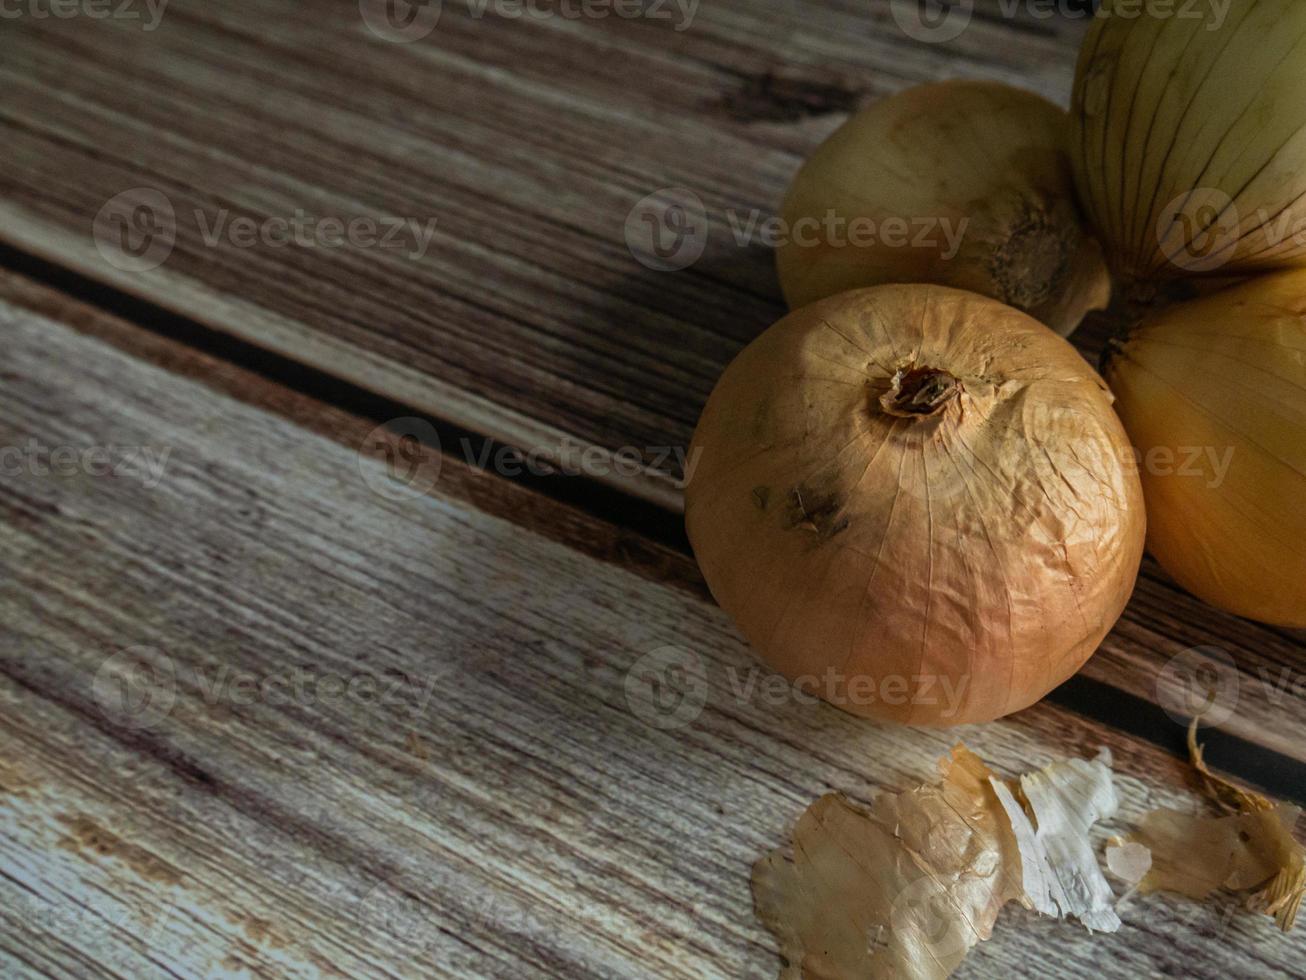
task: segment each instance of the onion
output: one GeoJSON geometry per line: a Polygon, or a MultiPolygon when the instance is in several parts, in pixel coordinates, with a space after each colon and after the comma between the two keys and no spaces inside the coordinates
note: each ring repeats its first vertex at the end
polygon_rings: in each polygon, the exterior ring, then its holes
{"type": "Polygon", "coordinates": [[[1067,114],[1039,96],[996,83],[956,81],[913,88],[872,106],[851,118],[815,151],[795,177],[781,209],[786,236],[776,250],[780,282],[791,308],[849,289],[887,283],[930,282],[975,291],[1026,311],[1063,335],[1070,333],[1089,310],[1103,308],[1110,299],[1110,283],[1099,245],[1086,232],[1075,200],[1070,160],[1064,150],[1067,114]]]}
{"type": "Polygon", "coordinates": [[[1306,213],[1306,4],[1298,0],[1259,0],[1212,7],[1206,16],[1177,16],[1174,7],[1152,12],[1135,0],[1106,0],[1085,40],[1078,66],[1072,106],[1071,146],[1080,198],[1117,271],[1127,278],[1146,279],[1195,274],[1237,275],[1306,263],[1306,237],[1300,233],[1306,213]]]}
{"type": "Polygon", "coordinates": [[[1069,344],[1026,315],[990,299],[945,287],[889,285],[845,293],[794,311],[756,339],[729,366],[707,403],[690,448],[696,464],[686,491],[686,523],[691,543],[713,594],[765,661],[798,685],[854,713],[912,724],[945,725],[990,720],[1033,703],[1080,668],[1115,622],[1132,591],[1144,543],[1144,507],[1130,447],[1103,382],[1069,344]]]}
{"type": "Polygon", "coordinates": [[[1148,548],[1178,583],[1211,604],[1254,619],[1285,626],[1306,627],[1306,320],[1306,269],[1266,276],[1151,315],[1125,342],[1109,361],[1106,375],[1119,399],[1118,410],[1140,456],[1149,515],[1148,548]]]}

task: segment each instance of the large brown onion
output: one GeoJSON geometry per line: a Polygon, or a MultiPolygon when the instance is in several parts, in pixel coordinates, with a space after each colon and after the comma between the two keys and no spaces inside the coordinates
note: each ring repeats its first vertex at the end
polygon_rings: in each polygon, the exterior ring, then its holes
{"type": "Polygon", "coordinates": [[[707,403],[690,449],[695,465],[686,493],[687,532],[712,592],[766,662],[805,689],[858,714],[914,724],[945,725],[993,719],[1032,704],[1079,669],[1118,618],[1133,588],[1143,548],[1144,508],[1132,452],[1103,382],[1067,342],[1021,312],[974,294],[940,286],[881,286],[849,292],[792,312],[749,345],[728,368],[707,403]]]}

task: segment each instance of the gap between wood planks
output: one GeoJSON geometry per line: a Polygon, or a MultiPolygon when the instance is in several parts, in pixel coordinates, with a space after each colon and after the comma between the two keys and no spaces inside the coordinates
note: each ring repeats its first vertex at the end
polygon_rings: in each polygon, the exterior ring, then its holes
{"type": "MultiPolygon", "coordinates": [[[[312,368],[256,346],[12,248],[0,244],[0,266],[57,291],[68,302],[59,305],[55,318],[176,372],[196,377],[213,386],[215,378],[196,375],[194,363],[181,363],[162,346],[143,352],[127,333],[108,329],[97,311],[108,313],[168,341],[202,352],[338,411],[345,418],[383,423],[402,417],[420,417],[435,429],[443,446],[464,446],[468,499],[488,511],[521,520],[520,494],[509,499],[499,492],[501,482],[520,485],[547,499],[609,524],[617,533],[613,539],[597,539],[578,523],[557,523],[558,509],[532,527],[599,559],[624,565],[651,580],[673,585],[710,602],[711,597],[691,555],[679,516],[609,486],[581,476],[502,475],[477,464],[507,446],[312,368]]],[[[1187,757],[1183,731],[1160,705],[1082,672],[1048,695],[1048,700],[1075,713],[1148,742],[1179,758],[1187,757]]],[[[1280,798],[1306,804],[1306,761],[1212,727],[1202,733],[1209,763],[1280,798]]],[[[307,414],[288,402],[261,405],[343,445],[358,446],[357,426],[324,427],[320,415],[307,414]]],[[[47,315],[52,313],[49,295],[0,272],[0,294],[47,315]]],[[[249,403],[250,391],[244,389],[228,393],[249,403]]]]}

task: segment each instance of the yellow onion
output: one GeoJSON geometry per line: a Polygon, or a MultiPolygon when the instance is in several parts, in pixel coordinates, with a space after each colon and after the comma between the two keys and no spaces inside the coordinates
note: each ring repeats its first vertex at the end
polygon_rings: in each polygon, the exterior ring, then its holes
{"type": "Polygon", "coordinates": [[[1104,383],[1070,345],[1027,315],[977,294],[930,285],[890,285],[847,292],[793,311],[750,344],[727,369],[706,405],[691,446],[692,476],[686,491],[686,523],[692,546],[712,592],[762,658],[798,686],[854,713],[912,724],[949,725],[993,719],[1032,704],[1079,668],[1117,620],[1132,590],[1142,553],[1145,513],[1131,450],[1104,383]]]}
{"type": "Polygon", "coordinates": [[[1125,277],[1143,279],[1190,275],[1238,275],[1306,263],[1306,63],[1306,4],[1298,0],[1240,0],[1231,4],[1149,6],[1133,0],[1106,0],[1087,35],[1079,61],[1071,113],[1070,143],[1081,201],[1115,268],[1125,277]]]}
{"type": "Polygon", "coordinates": [[[1244,616],[1283,626],[1306,627],[1306,269],[1266,276],[1154,314],[1129,336],[1108,363],[1107,377],[1118,398],[1118,410],[1138,452],[1149,517],[1148,549],[1180,584],[1209,603],[1244,616]]]}
{"type": "Polygon", "coordinates": [[[778,274],[788,304],[794,308],[848,289],[888,283],[929,282],[975,291],[1026,311],[1063,335],[1070,333],[1088,311],[1106,306],[1111,286],[1099,246],[1086,232],[1075,200],[1071,164],[1064,149],[1067,114],[1037,95],[992,82],[955,81],[912,88],[854,115],[813,153],[794,179],[781,209],[785,234],[777,249],[778,274]]]}

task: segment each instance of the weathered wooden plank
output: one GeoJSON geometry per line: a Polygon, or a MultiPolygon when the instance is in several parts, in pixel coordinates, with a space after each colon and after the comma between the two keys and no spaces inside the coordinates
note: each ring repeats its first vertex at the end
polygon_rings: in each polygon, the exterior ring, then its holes
{"type": "MultiPolygon", "coordinates": [[[[1118,627],[1080,676],[1109,687],[1086,690],[1078,681],[1053,696],[1060,702],[1182,752],[1184,730],[1191,706],[1201,704],[1213,669],[1219,693],[1214,720],[1222,731],[1300,762],[1306,740],[1306,676],[1299,665],[1306,636],[1300,631],[1276,630],[1217,612],[1177,588],[1149,559],[1145,561],[1137,593],[1118,627]],[[1114,695],[1113,688],[1142,700],[1135,705],[1114,695]]],[[[575,520],[575,511],[554,509],[547,520],[533,511],[529,521],[540,531],[609,561],[618,558],[662,582],[675,583],[702,598],[709,594],[682,538],[675,549],[653,544],[638,532],[600,541],[575,520]]],[[[75,322],[138,353],[145,335],[132,331],[129,342],[101,325],[106,322],[44,290],[19,289],[15,279],[9,291],[56,319],[75,322]]],[[[338,403],[353,404],[379,422],[408,413],[404,406],[384,400],[354,397],[334,384],[317,385],[292,363],[285,362],[291,384],[318,390],[338,403]]],[[[483,507],[520,521],[518,496],[502,499],[495,479],[485,479],[482,469],[458,470],[479,477],[462,489],[483,507]]],[[[1276,792],[1301,799],[1303,794],[1290,772],[1275,769],[1273,760],[1265,760],[1258,770],[1276,792]]],[[[483,461],[488,449],[455,432],[445,449],[467,461],[483,461]]],[[[628,526],[649,516],[631,516],[626,499],[608,501],[609,520],[628,526]]],[[[191,362],[177,357],[175,345],[163,343],[152,352],[175,370],[194,370],[191,362]]],[[[1237,759],[1238,748],[1214,741],[1212,760],[1237,759]]],[[[324,410],[314,401],[315,412],[295,421],[317,430],[324,410]]],[[[574,492],[559,486],[560,476],[552,481],[552,492],[568,498],[574,492]]],[[[223,371],[219,362],[207,361],[206,378],[223,371]]],[[[504,474],[521,462],[508,453],[509,467],[489,466],[504,474]]],[[[260,374],[270,369],[266,359],[256,358],[260,374]]],[[[206,339],[187,333],[188,340],[208,347],[206,339]]],[[[284,400],[270,407],[279,412],[289,411],[284,400]]],[[[588,507],[596,502],[582,493],[588,507]]]]}
{"type": "MultiPolygon", "coordinates": [[[[7,164],[0,176],[0,237],[98,280],[512,445],[559,454],[564,446],[630,447],[654,467],[641,477],[603,461],[588,472],[677,510],[677,463],[700,407],[725,362],[781,311],[768,249],[735,244],[725,213],[771,212],[802,155],[856,104],[911,82],[953,73],[1001,77],[1064,98],[1081,20],[1003,19],[1000,4],[979,4],[970,28],[948,45],[920,43],[903,32],[887,4],[703,2],[686,31],[660,20],[474,17],[459,4],[445,4],[437,29],[417,43],[388,43],[368,30],[356,4],[313,7],[263,0],[214,7],[178,0],[153,33],[130,21],[8,20],[0,100],[7,164]],[[257,245],[247,248],[225,233],[211,246],[204,239],[222,220],[290,218],[299,210],[316,217],[438,219],[429,251],[418,260],[403,249],[257,245]],[[635,261],[624,244],[625,215],[641,196],[671,184],[692,189],[707,203],[713,227],[702,260],[676,275],[652,272],[635,261]],[[164,191],[176,217],[177,244],[160,267],[131,273],[106,262],[91,234],[94,217],[111,196],[143,185],[164,191]]],[[[1200,645],[1227,651],[1241,696],[1227,729],[1301,760],[1306,702],[1300,683],[1303,636],[1257,627],[1210,610],[1178,590],[1149,561],[1136,600],[1086,674],[1153,702],[1168,659],[1200,645]]],[[[1100,328],[1084,335],[1090,356],[1103,338],[1100,328]]]]}
{"type": "Polygon", "coordinates": [[[0,102],[7,165],[0,177],[0,237],[150,300],[524,448],[557,448],[568,436],[609,450],[634,446],[654,471],[644,480],[608,475],[674,507],[677,465],[657,462],[658,446],[682,446],[722,365],[781,311],[768,248],[735,243],[727,214],[772,213],[801,157],[858,103],[914,82],[946,75],[1002,76],[1064,97],[1069,88],[1076,23],[1004,20],[985,4],[967,31],[949,46],[915,41],[898,26],[888,4],[767,2],[746,5],[703,0],[686,27],[659,19],[534,17],[472,16],[463,4],[444,4],[437,29],[418,43],[388,43],[367,29],[357,2],[305,7],[283,0],[214,5],[175,0],[153,33],[128,20],[8,20],[0,102]],[[704,258],[679,275],[657,274],[635,261],[624,242],[626,219],[641,198],[667,186],[685,186],[704,200],[712,219],[704,258]],[[205,235],[224,220],[293,218],[300,211],[320,220],[393,216],[436,227],[424,255],[415,232],[398,236],[405,248],[243,245],[224,230],[209,244],[205,235]],[[167,198],[176,241],[162,266],[133,273],[106,261],[92,240],[92,222],[111,197],[145,186],[167,198]]]}
{"type": "MultiPolygon", "coordinates": [[[[446,458],[428,493],[393,499],[383,465],[358,451],[374,425],[5,277],[0,326],[7,339],[0,446],[73,447],[78,463],[66,477],[8,463],[0,480],[0,739],[0,888],[7,917],[0,955],[34,973],[73,977],[95,969],[130,977],[245,969],[260,974],[765,977],[774,971],[773,945],[752,917],[747,871],[815,795],[834,787],[857,798],[931,778],[933,762],[959,735],[1006,773],[1107,743],[1115,752],[1125,814],[1162,804],[1196,806],[1178,760],[1046,703],[1003,722],[950,733],[881,728],[820,705],[736,693],[755,665],[719,611],[682,585],[656,582],[657,547],[622,549],[629,535],[446,458]],[[639,658],[673,644],[700,662],[707,696],[700,714],[671,729],[640,686],[639,658]],[[113,446],[170,450],[161,471],[90,472],[84,450],[113,446]],[[130,649],[161,672],[133,680],[125,702],[105,661],[130,649]],[[263,683],[307,671],[306,697],[263,683]],[[329,676],[354,681],[352,693],[317,683],[329,676]],[[397,688],[367,689],[366,678],[401,681],[397,688]],[[584,550],[555,539],[561,526],[584,550]]],[[[1121,934],[1092,939],[1075,926],[1005,917],[995,940],[975,953],[962,976],[1292,976],[1305,940],[1277,935],[1268,919],[1236,918],[1218,935],[1173,903],[1153,898],[1129,908],[1121,934]]]]}

